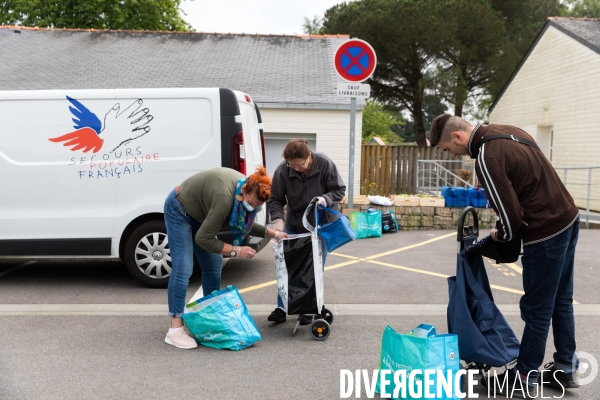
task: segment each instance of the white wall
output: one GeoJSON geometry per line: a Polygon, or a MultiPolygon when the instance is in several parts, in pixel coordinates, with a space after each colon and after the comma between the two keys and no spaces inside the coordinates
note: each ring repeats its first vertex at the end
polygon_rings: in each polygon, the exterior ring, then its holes
{"type": "MultiPolygon", "coordinates": [[[[349,188],[349,146],[350,124],[350,110],[273,109],[269,108],[261,108],[261,112],[266,139],[270,135],[289,135],[290,139],[296,136],[302,137],[314,135],[316,139],[316,149],[310,149],[324,153],[331,158],[336,165],[345,183],[349,188]]],[[[360,188],[359,182],[360,178],[362,111],[356,111],[355,149],[354,162],[354,195],[358,195],[360,188]]]]}
{"type": "MultiPolygon", "coordinates": [[[[495,107],[490,115],[490,123],[515,125],[525,130],[536,139],[537,132],[544,132],[544,127],[553,127],[553,140],[552,163],[555,167],[588,166],[600,166],[600,125],[597,120],[600,115],[600,55],[550,25],[543,35],[495,107]]],[[[569,183],[587,183],[587,170],[579,173],[569,172],[567,186],[579,207],[584,207],[587,194],[587,185],[569,183]]],[[[595,186],[591,198],[600,198],[600,170],[595,170],[592,175],[595,186]]],[[[593,209],[600,210],[600,199],[592,204],[593,209]]],[[[559,176],[563,177],[563,172],[559,170],[559,176]]]]}

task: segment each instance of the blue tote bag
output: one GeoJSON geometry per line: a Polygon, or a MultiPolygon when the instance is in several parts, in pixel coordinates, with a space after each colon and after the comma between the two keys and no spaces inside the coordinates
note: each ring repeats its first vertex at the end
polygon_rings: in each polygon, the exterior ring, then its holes
{"type": "MultiPolygon", "coordinates": [[[[397,397],[393,397],[395,387],[393,375],[387,375],[390,382],[385,385],[385,393],[396,399],[418,399],[425,398],[426,390],[423,386],[424,380],[424,370],[441,370],[447,376],[447,371],[451,371],[453,381],[456,373],[460,368],[460,361],[457,337],[451,334],[435,335],[435,329],[432,325],[421,324],[409,334],[398,333],[388,325],[383,333],[379,368],[393,371],[406,370],[407,381],[411,370],[421,370],[421,374],[417,374],[412,387],[412,396],[408,381],[404,389],[399,389],[397,397]]],[[[433,398],[440,399],[458,399],[453,384],[450,397],[442,390],[442,397],[436,397],[436,384],[428,386],[427,393],[434,394],[433,398]]],[[[380,380],[378,375],[375,391],[381,395],[382,388],[380,380]]],[[[431,375],[435,381],[435,376],[431,375]]]]}
{"type": "Polygon", "coordinates": [[[211,294],[186,305],[186,311],[183,315],[183,319],[187,328],[199,344],[219,349],[241,350],[262,339],[262,337],[236,287],[230,285],[226,289],[215,291],[211,294]]]}
{"type": "Polygon", "coordinates": [[[495,367],[501,367],[515,360],[519,353],[520,343],[512,329],[499,310],[494,302],[482,257],[478,254],[468,254],[463,250],[457,257],[457,272],[456,276],[448,278],[449,290],[449,300],[447,312],[448,331],[457,335],[461,358],[466,361],[479,363],[495,367]]]}
{"type": "MultiPolygon", "coordinates": [[[[347,216],[329,208],[319,205],[319,209],[339,217],[334,221],[322,226],[318,226],[317,232],[326,248],[327,253],[331,252],[340,247],[355,239],[357,235],[355,231],[351,228],[350,222],[347,216]]],[[[316,225],[319,225],[318,220],[316,225]]],[[[317,214],[317,220],[318,218],[318,213],[317,214]]]]}

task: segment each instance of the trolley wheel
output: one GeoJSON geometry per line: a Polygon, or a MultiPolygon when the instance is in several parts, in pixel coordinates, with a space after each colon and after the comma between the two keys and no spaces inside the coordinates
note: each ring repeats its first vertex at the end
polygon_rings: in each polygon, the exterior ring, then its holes
{"type": "Polygon", "coordinates": [[[296,333],[300,324],[300,320],[298,319],[293,330],[291,335],[294,336],[296,333]]]}
{"type": "Polygon", "coordinates": [[[331,329],[330,325],[327,321],[322,319],[319,319],[312,322],[310,326],[310,332],[314,339],[320,341],[325,340],[330,335],[331,329]]]}
{"type": "Polygon", "coordinates": [[[334,317],[333,313],[330,310],[323,307],[321,314],[321,315],[325,321],[327,321],[330,325],[333,323],[334,317]]]}

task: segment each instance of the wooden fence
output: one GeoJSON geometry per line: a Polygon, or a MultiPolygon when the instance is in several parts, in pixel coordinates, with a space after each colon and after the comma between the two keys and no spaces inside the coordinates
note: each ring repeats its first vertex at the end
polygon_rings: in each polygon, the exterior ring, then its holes
{"type": "MultiPolygon", "coordinates": [[[[417,194],[417,160],[451,160],[452,157],[449,152],[445,152],[436,147],[409,145],[395,145],[383,146],[375,144],[363,144],[361,150],[360,194],[376,194],[386,196],[394,194],[417,194]]],[[[445,168],[454,169],[460,166],[453,163],[446,163],[445,168]]]]}

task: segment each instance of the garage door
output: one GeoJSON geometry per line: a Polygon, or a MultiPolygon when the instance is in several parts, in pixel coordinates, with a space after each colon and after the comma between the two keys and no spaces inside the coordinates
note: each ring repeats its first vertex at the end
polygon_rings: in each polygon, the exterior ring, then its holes
{"type": "Polygon", "coordinates": [[[285,147],[289,140],[296,138],[302,138],[307,141],[311,151],[316,151],[316,139],[314,135],[298,136],[291,136],[271,134],[265,134],[265,147],[267,171],[270,177],[277,167],[283,160],[282,154],[285,147]]]}

